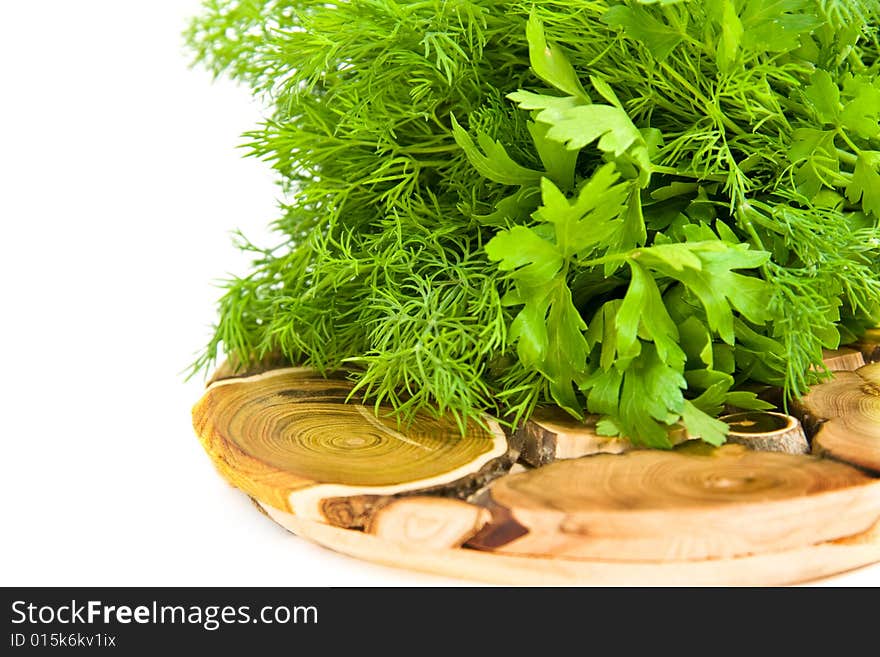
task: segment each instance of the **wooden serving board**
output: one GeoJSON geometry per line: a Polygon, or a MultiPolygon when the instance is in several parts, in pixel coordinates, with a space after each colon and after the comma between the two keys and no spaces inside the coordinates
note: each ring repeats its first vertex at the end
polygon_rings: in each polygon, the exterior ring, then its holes
{"type": "Polygon", "coordinates": [[[369,534],[302,519],[269,506],[261,504],[271,518],[293,533],[340,553],[371,562],[428,573],[498,584],[532,586],[777,586],[806,582],[848,571],[880,561],[880,523],[859,536],[779,552],[716,560],[652,562],[628,562],[513,556],[458,548],[427,548],[384,539],[369,534]]]}
{"type": "Polygon", "coordinates": [[[221,475],[256,501],[269,517],[296,534],[337,551],[382,564],[495,583],[529,585],[775,585],[799,583],[880,561],[880,363],[863,365],[872,349],[864,347],[856,358],[827,354],[836,378],[814,388],[797,409],[798,418],[777,414],[731,414],[731,441],[714,449],[673,427],[671,436],[678,445],[673,451],[639,450],[623,440],[610,441],[596,436],[590,417],[583,424],[544,412],[512,435],[490,420],[461,427],[451,418],[421,415],[402,425],[384,409],[360,404],[344,375],[323,378],[311,370],[272,363],[238,375],[229,367],[221,368],[192,412],[196,432],[221,475]]]}

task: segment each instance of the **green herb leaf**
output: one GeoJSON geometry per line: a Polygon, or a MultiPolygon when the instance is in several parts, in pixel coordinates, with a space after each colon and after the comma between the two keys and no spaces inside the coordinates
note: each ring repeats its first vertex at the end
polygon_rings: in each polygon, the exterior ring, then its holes
{"type": "Polygon", "coordinates": [[[793,140],[789,152],[789,157],[795,167],[794,178],[798,190],[809,199],[814,199],[824,187],[834,185],[840,172],[839,160],[835,144],[835,133],[831,131],[819,130],[812,128],[801,128],[793,132],[793,140]]]}
{"type": "Polygon", "coordinates": [[[508,155],[503,145],[499,142],[482,133],[478,135],[479,149],[466,131],[459,125],[454,116],[450,116],[453,132],[456,142],[464,151],[472,165],[485,177],[496,182],[509,185],[525,185],[537,183],[541,179],[542,173],[519,165],[508,155]]]}
{"type": "Polygon", "coordinates": [[[620,4],[610,7],[602,17],[602,21],[611,26],[623,29],[627,36],[643,43],[659,62],[667,59],[682,39],[682,35],[676,30],[660,20],[643,8],[638,6],[628,6],[620,4]]]}
{"type": "Polygon", "coordinates": [[[867,140],[880,139],[880,88],[874,84],[861,80],[853,79],[845,84],[845,92],[853,98],[845,104],[840,116],[840,122],[842,127],[855,133],[860,137],[867,140]]]}
{"type": "Polygon", "coordinates": [[[572,66],[559,47],[546,41],[543,26],[533,13],[527,24],[526,31],[526,36],[529,46],[529,56],[531,65],[536,74],[541,79],[557,89],[584,102],[591,102],[572,66]]]}
{"type": "Polygon", "coordinates": [[[872,214],[880,219],[880,151],[864,151],[858,157],[852,178],[846,189],[847,198],[854,203],[860,202],[866,213],[872,214]]]}
{"type": "Polygon", "coordinates": [[[840,117],[840,90],[828,72],[820,69],[812,75],[810,84],[804,91],[804,96],[810,104],[821,122],[827,124],[836,125],[840,117]]]}
{"type": "Polygon", "coordinates": [[[744,31],[743,25],[738,15],[736,5],[733,0],[708,0],[706,3],[708,11],[720,29],[720,37],[716,53],[716,58],[719,68],[723,72],[728,72],[736,62],[744,31]]]}
{"type": "Polygon", "coordinates": [[[680,281],[699,299],[706,313],[709,327],[720,335],[724,342],[731,345],[735,342],[733,309],[737,310],[754,323],[761,324],[770,319],[769,306],[772,290],[761,278],[734,273],[738,269],[753,269],[766,263],[770,257],[770,253],[750,250],[746,245],[731,246],[724,242],[718,241],[659,246],[645,249],[639,254],[640,262],[665,275],[680,281]],[[699,259],[699,267],[691,266],[699,259]]]}
{"type": "Polygon", "coordinates": [[[616,317],[617,341],[618,356],[625,359],[638,355],[638,337],[654,342],[659,356],[662,361],[675,364],[680,369],[684,365],[685,356],[678,344],[679,336],[678,330],[667,311],[656,283],[650,273],[636,261],[629,262],[632,277],[628,289],[616,317]]]}
{"type": "Polygon", "coordinates": [[[763,52],[787,52],[798,48],[802,44],[802,40],[824,22],[823,18],[815,14],[816,9],[814,0],[754,0],[747,2],[743,2],[740,17],[743,27],[743,43],[746,47],[763,52]]]}
{"type": "Polygon", "coordinates": [[[490,259],[499,262],[499,268],[503,271],[516,271],[516,280],[529,287],[539,287],[548,283],[557,275],[563,264],[563,256],[556,246],[538,236],[532,229],[520,225],[507,230],[501,231],[486,244],[486,252],[490,259]]]}
{"type": "Polygon", "coordinates": [[[552,108],[545,109],[536,116],[537,121],[550,125],[547,137],[565,144],[570,149],[580,149],[598,140],[598,147],[602,150],[621,157],[634,145],[645,146],[642,135],[625,112],[617,107],[606,105],[595,104],[586,106],[578,106],[563,110],[552,108]]]}
{"type": "Polygon", "coordinates": [[[729,429],[725,423],[713,418],[709,415],[702,411],[694,404],[689,401],[685,401],[682,410],[682,421],[691,436],[697,436],[704,441],[716,446],[724,443],[729,429]]]}

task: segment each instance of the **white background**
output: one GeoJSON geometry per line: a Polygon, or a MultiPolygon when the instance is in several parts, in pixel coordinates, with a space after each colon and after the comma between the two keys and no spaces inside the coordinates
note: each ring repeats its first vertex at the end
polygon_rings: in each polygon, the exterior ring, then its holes
{"type": "MultiPolygon", "coordinates": [[[[215,315],[216,279],[245,270],[247,262],[231,245],[230,231],[238,226],[259,243],[276,213],[277,190],[266,165],[241,156],[239,135],[261,119],[246,90],[224,81],[214,83],[203,69],[190,70],[180,35],[198,1],[45,0],[3,3],[0,52],[0,357],[5,375],[0,381],[2,492],[1,585],[436,585],[462,582],[365,564],[312,545],[278,528],[217,476],[190,429],[190,407],[200,394],[201,380],[185,383],[181,373],[207,339],[215,315]]],[[[825,583],[880,586],[880,568],[873,566],[825,583]]]]}

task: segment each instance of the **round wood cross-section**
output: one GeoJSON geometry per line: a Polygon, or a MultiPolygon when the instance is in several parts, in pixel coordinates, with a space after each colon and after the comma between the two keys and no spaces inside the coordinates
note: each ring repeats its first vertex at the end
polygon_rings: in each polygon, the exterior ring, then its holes
{"type": "Polygon", "coordinates": [[[814,387],[800,402],[800,410],[805,417],[805,422],[814,429],[813,448],[814,453],[855,465],[874,472],[880,472],[880,362],[860,368],[854,372],[838,372],[831,381],[814,387]]]}
{"type": "Polygon", "coordinates": [[[507,554],[612,560],[656,561],[722,558],[780,550],[839,538],[866,531],[880,519],[880,483],[850,466],[809,456],[752,451],[736,444],[717,449],[698,447],[669,452],[653,450],[632,451],[622,455],[600,455],[560,462],[496,480],[490,487],[488,504],[494,520],[467,544],[472,547],[507,554]]]}
{"type": "Polygon", "coordinates": [[[728,424],[730,428],[726,442],[740,444],[757,451],[773,451],[797,454],[807,454],[810,450],[806,436],[800,423],[796,418],[780,413],[760,411],[747,411],[724,416],[720,419],[728,424]]]}
{"type": "Polygon", "coordinates": [[[261,501],[303,517],[349,526],[361,526],[373,507],[387,502],[390,496],[431,489],[464,496],[509,465],[517,455],[496,423],[488,421],[488,430],[471,422],[463,434],[453,420],[420,415],[403,427],[392,417],[377,415],[373,408],[346,402],[352,387],[345,379],[324,379],[308,369],[288,368],[242,378],[233,378],[214,382],[193,410],[194,424],[204,446],[222,474],[235,485],[261,501]]]}
{"type": "Polygon", "coordinates": [[[856,346],[861,350],[864,359],[866,363],[880,362],[880,328],[875,328],[867,331],[856,346]]]}

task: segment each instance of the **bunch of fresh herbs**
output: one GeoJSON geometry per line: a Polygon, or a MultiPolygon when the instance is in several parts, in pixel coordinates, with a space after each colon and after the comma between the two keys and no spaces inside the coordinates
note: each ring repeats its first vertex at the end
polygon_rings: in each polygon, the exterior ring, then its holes
{"type": "Polygon", "coordinates": [[[202,63],[248,84],[271,108],[269,119],[246,136],[250,151],[276,168],[286,201],[276,225],[278,244],[265,248],[241,241],[255,255],[251,273],[227,282],[215,334],[195,368],[206,367],[224,352],[246,362],[274,352],[323,370],[350,367],[360,391],[376,403],[391,403],[405,418],[420,410],[453,414],[460,422],[487,413],[519,423],[539,404],[556,404],[575,416],[600,414],[599,431],[656,447],[669,447],[668,428],[678,422],[710,444],[723,442],[727,427],[715,418],[724,407],[766,408],[743,384],[758,382],[781,387],[791,399],[823,376],[822,351],[852,340],[880,319],[880,7],[874,0],[695,0],[403,1],[209,0],[188,31],[188,41],[202,63]]]}

